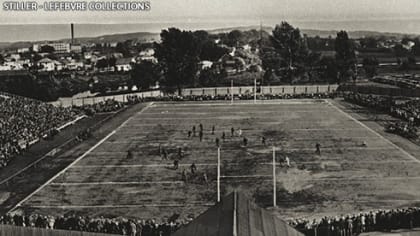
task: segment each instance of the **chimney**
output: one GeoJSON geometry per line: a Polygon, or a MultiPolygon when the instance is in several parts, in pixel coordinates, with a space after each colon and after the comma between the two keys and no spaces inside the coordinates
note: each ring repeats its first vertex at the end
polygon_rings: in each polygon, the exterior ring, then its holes
{"type": "Polygon", "coordinates": [[[74,26],[72,22],[71,25],[71,44],[74,44],[74,26]]]}

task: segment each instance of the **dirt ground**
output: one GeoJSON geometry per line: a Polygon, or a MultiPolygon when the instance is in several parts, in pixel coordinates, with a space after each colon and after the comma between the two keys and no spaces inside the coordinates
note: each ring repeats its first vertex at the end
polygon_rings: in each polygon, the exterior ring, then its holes
{"type": "MultiPolygon", "coordinates": [[[[231,106],[228,102],[213,102],[155,103],[134,115],[111,135],[66,171],[22,204],[21,210],[46,214],[79,214],[146,218],[195,217],[216,202],[217,151],[215,139],[219,137],[221,144],[221,195],[234,190],[242,191],[254,198],[258,205],[271,209],[284,218],[299,217],[312,217],[352,213],[364,210],[412,206],[420,203],[420,154],[419,147],[402,138],[383,133],[381,126],[370,121],[357,109],[342,102],[317,100],[281,100],[277,101],[238,102],[231,106]],[[272,208],[272,146],[276,148],[277,172],[277,208],[272,208]],[[173,160],[178,158],[178,148],[184,150],[178,170],[173,170],[173,160]],[[286,156],[291,160],[291,168],[285,167],[279,163],[286,156]],[[200,122],[204,128],[203,142],[199,141],[198,132],[200,122]],[[196,137],[188,138],[188,132],[195,125],[197,132],[196,137]],[[161,156],[159,146],[168,152],[168,161],[161,156]],[[190,166],[193,162],[197,167],[197,174],[191,174],[190,166]],[[317,141],[321,146],[321,155],[314,153],[317,141]],[[188,173],[188,182],[183,181],[182,174],[183,169],[188,173]],[[243,145],[243,137],[248,138],[248,146],[243,145]],[[128,150],[132,150],[133,157],[127,157],[128,150]],[[215,125],[215,135],[211,134],[211,127],[215,125]],[[204,180],[203,173],[207,174],[208,184],[204,180]],[[262,137],[266,138],[266,145],[262,144],[262,137]],[[236,131],[231,138],[231,127],[236,131]],[[227,136],[222,142],[222,131],[227,136]],[[237,133],[242,129],[242,137],[237,133]]],[[[70,150],[66,155],[73,155],[70,150]]]]}

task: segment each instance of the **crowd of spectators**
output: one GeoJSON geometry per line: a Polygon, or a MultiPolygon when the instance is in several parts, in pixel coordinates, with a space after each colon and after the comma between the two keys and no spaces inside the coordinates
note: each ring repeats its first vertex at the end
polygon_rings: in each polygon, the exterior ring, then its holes
{"type": "Polygon", "coordinates": [[[385,76],[377,76],[371,79],[372,81],[385,84],[394,85],[403,88],[415,89],[420,88],[420,84],[419,77],[415,75],[389,75],[385,76]]]}
{"type": "Polygon", "coordinates": [[[385,112],[395,117],[402,119],[404,121],[391,122],[387,123],[385,129],[388,132],[397,134],[404,137],[414,139],[418,138],[416,126],[420,124],[420,100],[402,100],[392,99],[392,97],[386,96],[349,92],[344,94],[344,99],[349,102],[363,106],[368,107],[385,112]]]}
{"type": "Polygon", "coordinates": [[[0,167],[3,167],[7,165],[13,157],[20,153],[31,143],[39,139],[44,137],[50,133],[55,129],[68,122],[75,119],[79,114],[71,108],[66,108],[56,107],[52,105],[35,100],[18,96],[7,94],[2,94],[0,97],[0,167]]]}
{"type": "Polygon", "coordinates": [[[403,119],[407,121],[413,125],[420,125],[420,100],[415,99],[417,100],[409,100],[402,102],[393,104],[390,108],[390,113],[394,116],[403,119]]]}
{"type": "Polygon", "coordinates": [[[399,229],[410,229],[420,227],[420,208],[411,208],[387,210],[379,210],[350,215],[345,215],[334,217],[324,217],[320,219],[315,219],[311,220],[305,219],[297,219],[289,221],[288,223],[307,236],[314,236],[318,235],[323,236],[347,236],[358,235],[364,232],[372,232],[377,231],[384,232],[388,232],[399,229]]]}
{"type": "Polygon", "coordinates": [[[97,113],[110,112],[115,112],[121,110],[127,104],[134,104],[142,101],[137,97],[133,96],[128,98],[126,103],[120,102],[113,100],[108,100],[92,105],[75,106],[66,108],[54,106],[40,101],[14,95],[3,93],[0,96],[0,168],[6,166],[13,158],[21,153],[32,144],[43,138],[50,138],[58,133],[58,128],[70,122],[83,115],[93,115],[97,113]]]}
{"type": "MultiPolygon", "coordinates": [[[[286,99],[321,99],[334,98],[338,95],[334,92],[330,93],[307,93],[285,94],[282,93],[278,94],[259,94],[255,97],[252,93],[244,94],[239,94],[234,96],[234,100],[252,100],[255,98],[258,100],[286,99]]],[[[201,101],[224,100],[230,100],[233,98],[228,94],[224,95],[186,95],[182,96],[174,95],[167,96],[149,97],[143,98],[139,100],[143,101],[201,101]]]]}
{"type": "Polygon", "coordinates": [[[392,100],[391,97],[387,96],[378,95],[370,94],[366,94],[351,92],[347,92],[343,94],[345,100],[352,103],[362,106],[372,108],[383,111],[388,112],[392,104],[392,100]]]}
{"type": "Polygon", "coordinates": [[[407,122],[398,121],[396,122],[391,122],[386,125],[386,129],[385,129],[387,132],[397,134],[406,138],[411,139],[417,139],[418,137],[417,133],[417,129],[415,126],[411,125],[407,122]]]}
{"type": "MultiPolygon", "coordinates": [[[[121,217],[117,218],[69,216],[47,216],[35,214],[30,215],[14,214],[15,215],[8,214],[0,217],[0,224],[51,229],[57,229],[89,232],[136,236],[169,236],[182,226],[188,224],[192,219],[183,221],[177,220],[166,220],[159,222],[153,219],[147,220],[130,219],[121,217]]],[[[391,232],[392,230],[411,229],[420,227],[420,208],[416,207],[406,208],[387,210],[378,210],[348,215],[344,215],[332,217],[327,216],[319,219],[305,219],[305,218],[289,220],[288,223],[296,229],[308,236],[349,236],[358,235],[365,232],[391,232]]]]}
{"type": "Polygon", "coordinates": [[[0,217],[0,224],[49,229],[56,229],[89,232],[136,236],[169,236],[174,232],[182,225],[188,222],[174,221],[166,221],[159,223],[154,219],[148,220],[129,219],[120,217],[118,218],[109,218],[99,217],[95,218],[76,216],[45,216],[36,214],[28,215],[15,214],[13,215],[8,214],[0,217]]]}

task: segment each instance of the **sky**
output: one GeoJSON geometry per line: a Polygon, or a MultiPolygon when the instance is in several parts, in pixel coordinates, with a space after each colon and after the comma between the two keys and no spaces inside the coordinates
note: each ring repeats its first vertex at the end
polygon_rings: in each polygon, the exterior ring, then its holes
{"type": "MultiPolygon", "coordinates": [[[[319,29],[328,29],[371,30],[387,32],[420,33],[420,0],[149,0],[151,4],[151,10],[147,12],[95,12],[91,11],[81,12],[49,12],[41,10],[34,12],[13,12],[0,10],[0,24],[7,25],[6,27],[12,28],[14,24],[65,24],[72,23],[123,24],[128,23],[166,25],[174,24],[185,25],[205,25],[207,28],[213,24],[215,28],[242,25],[259,25],[260,21],[265,25],[272,25],[285,20],[293,22],[301,27],[319,29]]],[[[0,42],[13,39],[13,35],[4,36],[4,30],[0,30],[0,42]]],[[[39,35],[51,38],[55,33],[51,32],[44,32],[39,35]]],[[[29,39],[39,37],[33,33],[25,36],[29,39]]],[[[25,38],[19,37],[19,41],[25,38]]],[[[38,0],[39,4],[44,1],[38,0]]],[[[91,34],[96,33],[92,30],[91,34]]]]}

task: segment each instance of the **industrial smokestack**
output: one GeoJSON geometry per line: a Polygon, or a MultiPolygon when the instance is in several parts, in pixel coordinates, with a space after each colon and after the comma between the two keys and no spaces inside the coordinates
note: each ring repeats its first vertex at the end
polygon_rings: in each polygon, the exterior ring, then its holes
{"type": "Polygon", "coordinates": [[[74,26],[72,22],[71,25],[71,44],[74,44],[74,26]]]}

